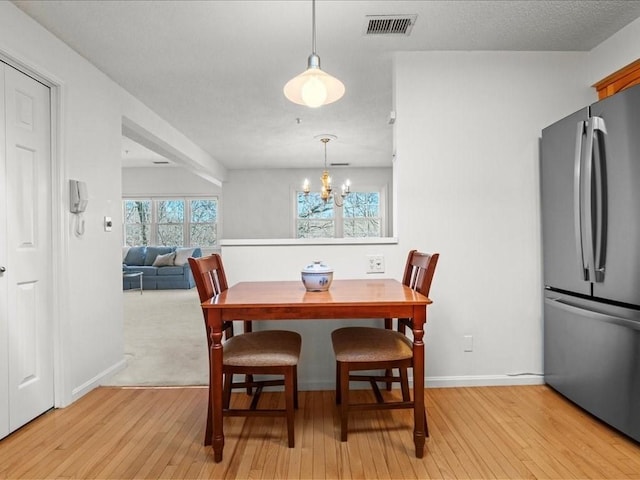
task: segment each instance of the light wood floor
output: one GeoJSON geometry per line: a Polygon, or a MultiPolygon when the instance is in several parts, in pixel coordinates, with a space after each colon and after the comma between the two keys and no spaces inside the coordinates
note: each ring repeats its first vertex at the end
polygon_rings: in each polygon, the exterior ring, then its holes
{"type": "MultiPolygon", "coordinates": [[[[339,425],[333,392],[300,392],[300,410],[296,414],[296,447],[287,449],[284,420],[280,418],[225,418],[226,440],[223,463],[214,464],[211,449],[202,446],[206,413],[206,388],[172,388],[156,389],[98,388],[67,408],[49,412],[0,442],[0,479],[82,478],[87,479],[180,478],[252,479],[267,478],[320,479],[356,478],[360,479],[445,478],[483,479],[549,478],[560,479],[640,479],[640,445],[621,435],[582,411],[545,386],[520,386],[437,389],[429,389],[426,395],[430,433],[424,459],[416,459],[413,451],[411,415],[409,411],[357,412],[351,417],[348,443],[339,442],[339,425]]],[[[263,406],[280,403],[282,394],[266,392],[263,406]]],[[[238,393],[233,402],[245,403],[246,395],[238,393]]]]}

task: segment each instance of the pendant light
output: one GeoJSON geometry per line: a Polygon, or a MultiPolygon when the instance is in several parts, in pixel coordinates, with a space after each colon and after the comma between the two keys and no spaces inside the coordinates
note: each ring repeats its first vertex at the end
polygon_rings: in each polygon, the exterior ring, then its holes
{"type": "Polygon", "coordinates": [[[345,92],[344,84],[339,80],[320,69],[320,58],[316,53],[316,32],[315,9],[315,0],[312,0],[312,53],[308,58],[308,66],[307,70],[290,80],[284,87],[284,94],[288,99],[294,103],[307,106],[314,108],[335,102],[341,98],[345,92]]]}

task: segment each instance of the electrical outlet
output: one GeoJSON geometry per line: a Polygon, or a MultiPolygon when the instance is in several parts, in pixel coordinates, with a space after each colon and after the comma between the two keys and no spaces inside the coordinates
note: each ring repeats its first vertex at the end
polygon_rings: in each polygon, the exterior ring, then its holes
{"type": "Polygon", "coordinates": [[[471,335],[465,335],[464,338],[464,352],[473,352],[473,336],[471,335]]]}
{"type": "Polygon", "coordinates": [[[367,255],[367,260],[366,273],[384,273],[385,269],[384,256],[380,254],[375,255],[367,255]]]}

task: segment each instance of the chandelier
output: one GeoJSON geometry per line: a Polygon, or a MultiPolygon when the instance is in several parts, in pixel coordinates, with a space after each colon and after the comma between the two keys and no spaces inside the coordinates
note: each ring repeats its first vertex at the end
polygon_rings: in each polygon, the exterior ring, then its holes
{"type": "MultiPolygon", "coordinates": [[[[327,169],[327,143],[332,139],[336,139],[335,135],[320,135],[320,140],[324,145],[324,169],[321,178],[322,187],[321,185],[320,197],[325,204],[329,201],[333,193],[333,201],[336,206],[342,207],[344,203],[344,199],[350,194],[350,181],[347,179],[344,184],[341,185],[341,193],[333,192],[332,180],[327,169]]],[[[310,184],[308,179],[304,179],[303,191],[306,196],[308,196],[310,192],[310,184]]]]}
{"type": "Polygon", "coordinates": [[[315,0],[312,0],[312,53],[308,58],[307,69],[303,72],[289,81],[284,88],[284,94],[291,102],[313,108],[332,103],[340,99],[345,93],[344,83],[320,69],[320,58],[316,53],[316,32],[315,9],[315,0]]]}

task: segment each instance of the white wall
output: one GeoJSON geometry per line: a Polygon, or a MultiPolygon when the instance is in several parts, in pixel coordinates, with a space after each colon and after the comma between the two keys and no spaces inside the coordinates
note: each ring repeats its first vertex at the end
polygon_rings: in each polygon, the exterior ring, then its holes
{"type": "MultiPolygon", "coordinates": [[[[249,170],[230,170],[224,184],[223,214],[225,225],[225,239],[258,239],[291,238],[293,234],[293,223],[294,219],[293,200],[296,189],[300,189],[305,178],[309,179],[312,191],[320,191],[321,166],[315,169],[271,169],[249,170]]],[[[353,192],[362,189],[385,189],[389,208],[391,204],[392,186],[392,168],[346,168],[342,167],[329,170],[338,192],[341,184],[347,179],[351,180],[353,192]]],[[[383,235],[391,236],[392,217],[390,207],[387,212],[387,230],[383,235]]]]}
{"type": "MultiPolygon", "coordinates": [[[[426,341],[427,382],[431,385],[463,385],[541,382],[540,376],[513,374],[542,373],[541,269],[538,178],[538,138],[543,127],[593,100],[594,94],[585,82],[587,53],[475,52],[397,53],[395,64],[395,150],[394,181],[396,185],[398,245],[359,245],[223,247],[226,269],[232,282],[259,278],[298,279],[300,267],[313,258],[322,258],[335,268],[334,278],[364,277],[364,257],[370,253],[383,253],[386,258],[386,277],[400,278],[408,250],[414,248],[441,253],[431,294],[434,304],[429,308],[426,341]],[[463,335],[474,336],[474,352],[463,351],[463,335]],[[250,265],[265,264],[275,267],[265,273],[251,272],[250,265]]],[[[308,330],[303,349],[313,350],[313,363],[303,354],[300,370],[300,384],[312,388],[333,388],[334,364],[328,335],[338,322],[321,322],[316,325],[300,323],[294,328],[308,330]]]]}
{"type": "MultiPolygon", "coordinates": [[[[261,278],[297,279],[300,268],[312,259],[323,258],[336,268],[335,278],[364,277],[364,255],[383,252],[388,263],[385,276],[399,278],[408,249],[439,250],[442,254],[432,291],[435,304],[430,308],[427,335],[427,375],[430,383],[518,382],[505,374],[541,370],[540,249],[538,206],[537,140],[542,127],[596,98],[589,85],[640,56],[640,24],[638,20],[589,54],[543,53],[432,52],[398,55],[395,69],[397,160],[394,176],[399,244],[391,245],[223,247],[225,262],[231,282],[261,278]],[[462,353],[461,336],[474,334],[476,350],[471,354],[462,353]],[[258,264],[272,268],[249,269],[258,264]]],[[[52,312],[58,326],[57,405],[65,405],[92,387],[123,358],[120,227],[106,234],[101,227],[104,214],[117,218],[122,193],[120,151],[123,118],[130,130],[159,142],[174,157],[223,181],[227,172],[208,155],[9,2],[0,2],[0,54],[30,67],[61,87],[60,135],[56,143],[59,167],[54,218],[64,225],[56,260],[59,277],[56,312],[52,312]],[[86,235],[80,239],[74,237],[67,202],[67,179],[85,179],[89,188],[86,235]]],[[[326,388],[333,388],[333,361],[327,333],[338,324],[328,322],[321,326],[303,325],[312,330],[304,338],[305,364],[318,361],[300,374],[301,387],[310,381],[326,388]],[[325,353],[324,357],[305,357],[316,348],[325,353]]]]}
{"type": "Polygon", "coordinates": [[[208,196],[221,195],[222,188],[192,173],[186,169],[180,167],[136,168],[122,168],[122,197],[143,195],[158,196],[170,195],[193,196],[199,195],[208,196]]]}
{"type": "Polygon", "coordinates": [[[587,84],[592,85],[605,78],[616,71],[640,58],[640,19],[636,20],[596,47],[589,54],[589,62],[587,84]]]}
{"type": "Polygon", "coordinates": [[[121,198],[121,164],[120,157],[123,117],[127,118],[131,127],[163,141],[165,147],[175,153],[175,157],[192,158],[194,163],[224,175],[225,171],[200,149],[72,50],[9,2],[0,2],[0,55],[11,62],[27,67],[59,87],[60,98],[53,100],[59,112],[55,122],[54,147],[57,169],[54,180],[54,204],[52,208],[54,221],[63,226],[54,240],[54,271],[58,278],[55,284],[56,306],[50,314],[56,331],[56,405],[64,406],[98,384],[103,377],[123,364],[123,324],[121,273],[121,226],[117,221],[111,233],[103,231],[103,216],[119,217],[121,198]],[[86,232],[80,239],[73,235],[72,218],[68,211],[68,178],[83,180],[88,184],[89,202],[85,214],[86,232]]]}
{"type": "Polygon", "coordinates": [[[473,383],[483,379],[508,380],[511,374],[542,373],[541,250],[539,207],[538,143],[541,128],[591,102],[595,95],[586,83],[586,53],[486,52],[397,53],[395,65],[396,97],[396,174],[398,183],[399,237],[404,242],[441,253],[431,294],[433,299],[427,336],[427,374],[432,383],[473,383]],[[474,352],[463,351],[463,335],[473,335],[474,352]]]}

